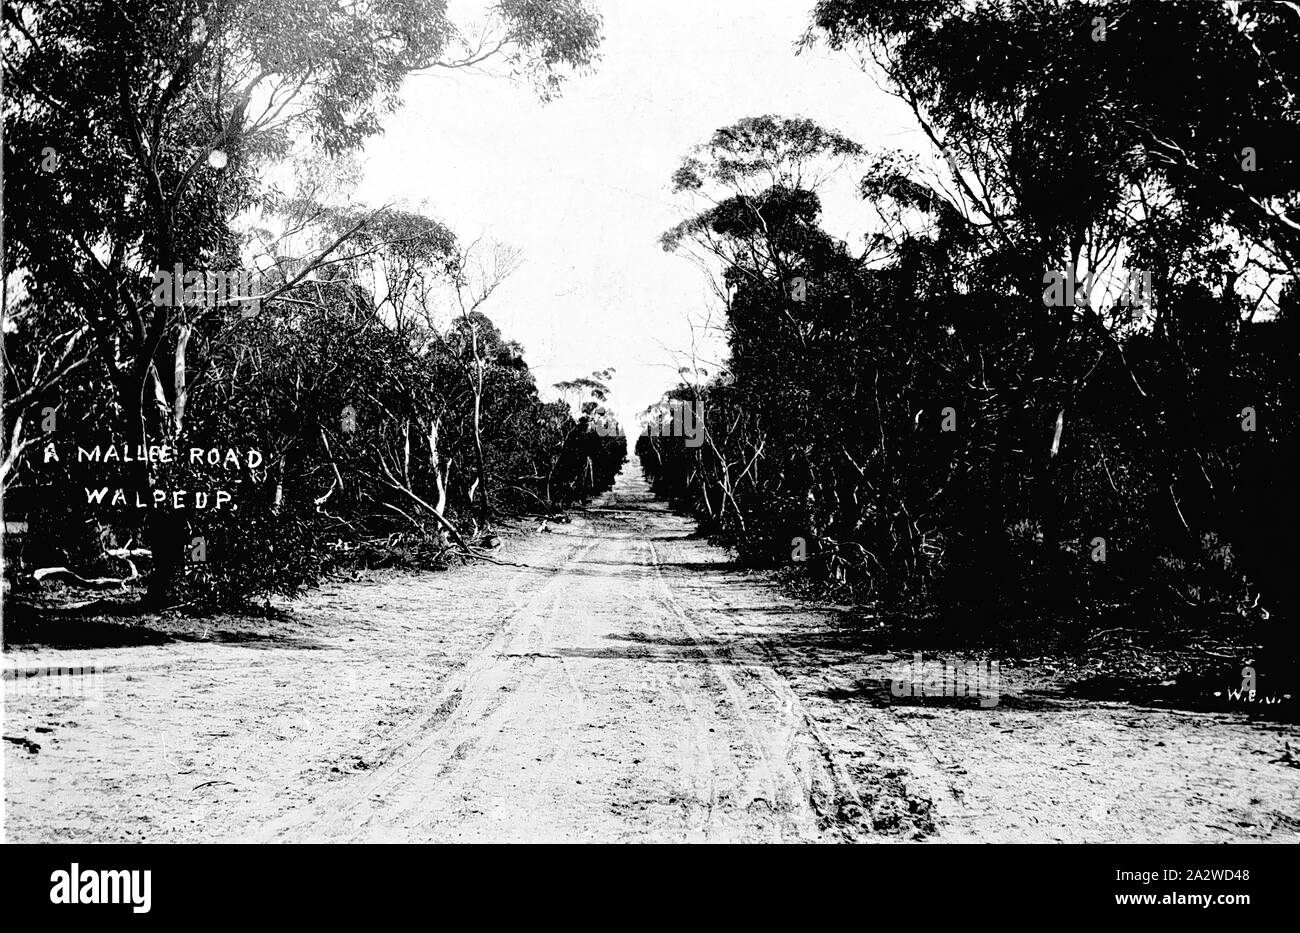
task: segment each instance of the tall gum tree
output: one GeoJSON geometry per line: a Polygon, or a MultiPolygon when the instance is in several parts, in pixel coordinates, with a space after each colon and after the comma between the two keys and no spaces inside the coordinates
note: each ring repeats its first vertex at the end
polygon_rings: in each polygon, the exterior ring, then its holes
{"type": "MultiPolygon", "coordinates": [[[[184,353],[196,303],[151,302],[154,273],[234,267],[239,262],[229,220],[263,196],[258,171],[305,134],[327,153],[355,148],[381,128],[382,117],[398,107],[403,80],[411,73],[502,63],[512,75],[530,82],[544,99],[558,95],[567,74],[594,64],[600,39],[600,17],[578,0],[495,0],[474,25],[452,21],[445,0],[359,0],[331,3],[278,0],[18,0],[4,5],[5,314],[11,278],[19,278],[34,312],[9,339],[37,342],[70,333],[78,338],[52,372],[66,374],[78,359],[98,358],[110,370],[116,432],[131,448],[177,437],[178,392],[184,398],[184,353]],[[56,307],[72,314],[52,327],[56,307]]],[[[148,535],[154,558],[150,597],[167,601],[180,569],[183,521],[160,509],[150,517],[148,535]]],[[[28,386],[6,386],[25,408],[5,411],[6,438],[22,430],[18,420],[58,389],[50,370],[37,369],[28,386]]],[[[301,265],[298,274],[261,299],[272,301],[343,244],[346,235],[301,265]]],[[[149,463],[138,464],[133,483],[146,494],[155,482],[149,463]]]]}

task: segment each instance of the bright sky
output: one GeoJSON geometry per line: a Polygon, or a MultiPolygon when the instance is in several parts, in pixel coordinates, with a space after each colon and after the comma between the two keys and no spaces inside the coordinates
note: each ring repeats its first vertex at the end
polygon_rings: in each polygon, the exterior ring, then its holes
{"type": "MultiPolygon", "coordinates": [[[[598,0],[606,30],[597,72],[572,78],[559,100],[543,106],[528,88],[494,77],[453,72],[409,79],[402,111],[386,120],[386,133],[366,146],[360,199],[373,204],[395,201],[446,222],[464,243],[482,234],[522,250],[524,264],[483,308],[509,338],[521,342],[540,387],[615,366],[613,405],[624,424],[677,382],[675,371],[691,346],[690,318],[700,319],[712,301],[704,274],[686,258],[662,252],[657,237],[681,219],[686,206],[669,192],[670,175],[689,148],[741,117],[767,113],[808,117],[869,147],[914,146],[915,133],[907,110],[876,87],[847,56],[820,48],[796,57],[793,46],[808,22],[811,0],[598,0]]],[[[827,228],[858,243],[866,222],[861,205],[849,204],[828,212],[827,228]]]]}

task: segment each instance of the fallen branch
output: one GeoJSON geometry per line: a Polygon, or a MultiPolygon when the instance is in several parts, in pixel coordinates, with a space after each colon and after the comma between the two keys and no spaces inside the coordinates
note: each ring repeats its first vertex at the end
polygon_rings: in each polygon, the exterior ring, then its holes
{"type": "Polygon", "coordinates": [[[528,565],[510,561],[504,561],[489,556],[481,551],[481,549],[470,547],[466,555],[479,559],[501,566],[507,566],[525,569],[530,569],[528,565]]]}
{"type": "Polygon", "coordinates": [[[91,578],[85,578],[65,567],[55,567],[41,568],[33,572],[32,577],[39,582],[51,578],[61,579],[84,587],[96,589],[125,588],[126,584],[141,577],[132,563],[132,575],[122,578],[101,577],[91,578]]]}
{"type": "Polygon", "coordinates": [[[52,578],[60,579],[81,586],[94,589],[125,589],[127,583],[140,579],[141,576],[132,558],[143,557],[153,558],[151,550],[146,548],[131,548],[129,544],[125,547],[105,550],[104,555],[124,561],[130,569],[130,574],[122,578],[104,577],[86,578],[65,567],[50,567],[37,569],[32,575],[38,582],[52,578]]]}

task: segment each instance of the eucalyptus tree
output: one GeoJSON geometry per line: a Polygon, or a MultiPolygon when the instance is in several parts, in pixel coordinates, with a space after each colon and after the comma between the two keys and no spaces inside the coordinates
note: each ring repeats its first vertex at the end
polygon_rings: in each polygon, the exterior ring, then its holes
{"type": "MultiPolygon", "coordinates": [[[[352,0],[340,4],[275,0],[17,0],[4,6],[5,301],[13,278],[40,313],[25,313],[7,340],[38,342],[58,334],[70,353],[5,389],[24,406],[5,413],[14,461],[23,451],[21,420],[62,390],[67,373],[91,371],[81,360],[97,359],[110,376],[115,430],[131,448],[174,439],[184,428],[185,350],[194,328],[241,325],[234,301],[155,301],[158,276],[239,267],[243,262],[230,218],[268,197],[260,169],[285,154],[295,138],[310,137],[324,152],[346,152],[380,130],[383,118],[397,109],[407,74],[500,62],[548,98],[559,92],[566,74],[594,63],[600,36],[600,19],[581,3],[496,0],[481,24],[454,23],[443,0],[352,0]]],[[[178,518],[156,510],[148,533],[155,550],[154,596],[166,597],[179,571],[178,518]]],[[[265,305],[303,281],[373,218],[363,217],[257,296],[265,305]]],[[[146,462],[137,469],[136,484],[147,491],[155,479],[146,462]]]]}
{"type": "MultiPolygon", "coordinates": [[[[914,170],[896,172],[897,185],[916,183],[963,221],[970,242],[968,295],[984,291],[1005,320],[1018,315],[1022,344],[1038,348],[1017,367],[1008,358],[984,371],[1002,371],[1001,402],[1032,414],[1012,448],[1028,451],[1038,530],[1053,550],[1088,526],[1109,526],[1130,542],[1129,556],[1172,551],[1172,560],[1229,578],[1221,544],[1227,533],[1237,554],[1254,557],[1251,585],[1264,585],[1274,606],[1293,604],[1281,567],[1294,560],[1294,535],[1273,519],[1295,503],[1296,426],[1293,382],[1280,373],[1295,346],[1285,310],[1295,283],[1300,229],[1300,114],[1296,102],[1300,16],[1292,4],[1237,2],[1184,4],[1011,2],[874,4],[855,0],[819,0],[806,38],[859,53],[864,69],[911,108],[947,184],[926,184],[914,170]],[[1084,287],[1053,313],[1041,310],[1042,285],[1052,274],[1084,287]],[[1270,412],[1267,435],[1239,428],[1257,408],[1270,412]],[[1125,284],[1137,273],[1155,285],[1133,302],[1125,284]],[[1251,474],[1249,495],[1239,477],[1251,474]]],[[[988,321],[958,330],[970,348],[987,355],[988,321]]],[[[1161,575],[1151,558],[1130,565],[1130,576],[1161,575]]]]}

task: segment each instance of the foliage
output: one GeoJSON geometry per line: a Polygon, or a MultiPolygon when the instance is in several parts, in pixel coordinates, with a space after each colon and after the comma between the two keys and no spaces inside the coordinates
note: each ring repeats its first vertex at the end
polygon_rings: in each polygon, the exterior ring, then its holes
{"type": "Polygon", "coordinates": [[[372,0],[343,4],[269,0],[19,0],[4,5],[5,327],[5,454],[0,474],[9,514],[31,516],[42,540],[32,553],[85,567],[97,545],[150,550],[150,597],[162,603],[229,604],[271,593],[292,594],[315,579],[324,563],[326,541],[380,534],[436,532],[466,550],[457,522],[475,488],[482,504],[474,530],[491,521],[490,484],[518,481],[539,491],[538,465],[552,456],[556,416],[540,404],[520,352],[463,307],[457,324],[433,320],[432,291],[467,284],[455,235],[430,217],[345,203],[308,171],[291,197],[267,183],[269,166],[307,144],[319,166],[377,133],[411,72],[502,63],[546,98],[557,95],[566,74],[595,62],[600,19],[579,1],[498,0],[479,24],[453,22],[443,0],[372,0]],[[259,450],[265,462],[235,479],[221,468],[192,473],[138,457],[118,470],[37,456],[51,442],[144,451],[151,447],[259,450]],[[85,488],[107,483],[148,504],[158,492],[238,485],[239,513],[126,507],[50,509],[49,501],[85,502],[85,488]],[[178,300],[159,300],[158,279],[180,270],[256,270],[258,312],[229,296],[187,292],[178,300]],[[359,412],[357,431],[340,428],[340,412],[350,404],[359,412]],[[188,557],[195,535],[209,539],[206,562],[188,557]],[[484,449],[481,411],[485,402],[494,420],[484,449]],[[259,213],[264,224],[250,230],[239,218],[259,213]],[[484,332],[464,345],[463,326],[484,332]]]}
{"type": "Polygon", "coordinates": [[[863,169],[861,192],[871,212],[865,251],[857,255],[822,231],[816,185],[806,184],[807,139],[839,139],[794,121],[759,118],[774,137],[737,150],[729,127],[689,154],[672,180],[684,198],[708,191],[707,205],[664,236],[665,248],[708,259],[721,274],[731,352],[726,373],[671,393],[703,404],[706,442],[694,448],[664,428],[638,440],[637,451],[656,490],[699,517],[703,528],[749,563],[792,565],[829,586],[939,610],[966,632],[1049,617],[1143,621],[1240,613],[1285,627],[1297,608],[1281,567],[1294,565],[1297,449],[1294,300],[1296,31],[1284,4],[877,3],[822,0],[807,39],[860,51],[866,67],[910,106],[935,149],[930,155],[859,151],[843,143],[811,152],[835,171],[843,154],[863,169]],[[1097,282],[1090,303],[1045,307],[1045,276],[1054,270],[1097,282]],[[1153,294],[1125,296],[1123,285],[1132,269],[1153,273],[1153,294]],[[1269,160],[1268,178],[1247,168],[1245,145],[1269,160]],[[1093,41],[1094,15],[1107,23],[1105,41],[1093,41]],[[1247,407],[1259,421],[1245,430],[1247,407]]]}

